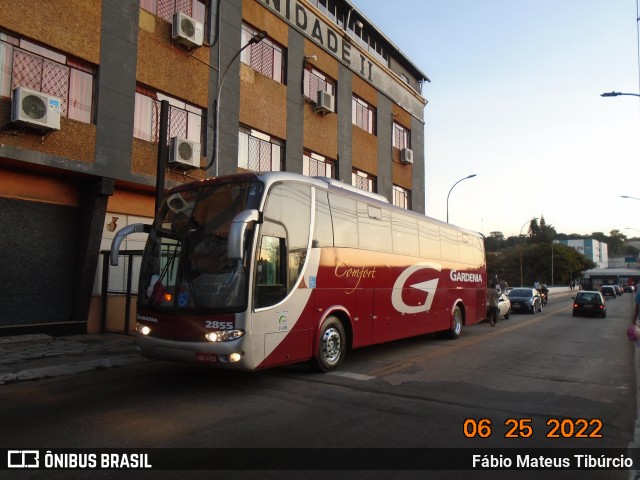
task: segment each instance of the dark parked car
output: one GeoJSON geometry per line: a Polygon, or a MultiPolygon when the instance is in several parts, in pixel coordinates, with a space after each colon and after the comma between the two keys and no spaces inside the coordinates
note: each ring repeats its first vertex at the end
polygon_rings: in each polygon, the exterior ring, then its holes
{"type": "Polygon", "coordinates": [[[616,298],[617,294],[616,290],[615,289],[612,285],[606,285],[601,287],[601,292],[604,297],[610,296],[611,297],[616,298]]]}
{"type": "Polygon", "coordinates": [[[542,306],[541,297],[538,291],[534,288],[521,288],[517,287],[510,291],[508,296],[511,303],[511,307],[512,311],[526,311],[533,314],[542,311],[542,306]]]}
{"type": "Polygon", "coordinates": [[[606,302],[602,294],[596,291],[581,291],[574,297],[573,308],[573,316],[586,315],[592,315],[604,318],[606,317],[606,302]]]}

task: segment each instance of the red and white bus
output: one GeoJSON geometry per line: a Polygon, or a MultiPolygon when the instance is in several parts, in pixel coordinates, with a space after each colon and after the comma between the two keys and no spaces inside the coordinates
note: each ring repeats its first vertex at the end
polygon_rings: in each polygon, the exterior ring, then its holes
{"type": "Polygon", "coordinates": [[[251,370],[311,360],[316,368],[325,372],[339,367],[349,349],[435,332],[457,339],[463,327],[485,319],[486,306],[486,267],[482,235],[390,205],[382,196],[361,191],[332,179],[314,178],[283,172],[220,177],[178,186],[167,193],[152,226],[129,225],[116,234],[111,250],[111,264],[117,264],[118,247],[127,233],[145,231],[149,233],[140,273],[137,307],[137,344],[145,357],[251,370]]]}

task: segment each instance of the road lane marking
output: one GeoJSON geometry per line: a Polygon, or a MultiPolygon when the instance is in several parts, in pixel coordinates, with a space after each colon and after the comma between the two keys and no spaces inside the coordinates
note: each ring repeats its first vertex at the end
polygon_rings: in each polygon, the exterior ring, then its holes
{"type": "Polygon", "coordinates": [[[441,348],[417,355],[372,371],[366,373],[367,376],[378,377],[383,377],[401,371],[417,364],[422,364],[427,360],[470,346],[495,336],[500,335],[535,324],[547,318],[551,312],[537,314],[536,317],[504,328],[499,328],[486,335],[471,338],[465,337],[456,340],[454,344],[450,344],[441,348]]]}
{"type": "Polygon", "coordinates": [[[376,377],[368,375],[355,373],[351,372],[335,371],[333,372],[328,372],[329,375],[332,375],[362,381],[367,381],[376,378],[376,377]]]}

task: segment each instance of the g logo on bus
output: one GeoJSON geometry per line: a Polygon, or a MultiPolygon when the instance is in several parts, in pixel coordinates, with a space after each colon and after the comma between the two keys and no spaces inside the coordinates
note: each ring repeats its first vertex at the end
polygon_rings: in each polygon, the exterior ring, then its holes
{"type": "Polygon", "coordinates": [[[439,279],[436,275],[434,279],[410,285],[408,287],[424,291],[427,295],[425,305],[407,305],[402,298],[402,291],[406,288],[405,284],[411,275],[420,270],[434,270],[440,273],[442,265],[428,262],[422,262],[409,267],[402,272],[397,279],[394,285],[391,298],[393,307],[398,311],[402,313],[412,314],[430,310],[435,294],[439,279]]]}

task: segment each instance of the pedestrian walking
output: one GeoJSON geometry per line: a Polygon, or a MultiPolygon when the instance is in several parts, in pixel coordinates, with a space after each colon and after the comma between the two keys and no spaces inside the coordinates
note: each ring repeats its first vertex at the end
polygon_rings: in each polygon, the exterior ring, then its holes
{"type": "Polygon", "coordinates": [[[503,294],[507,294],[508,283],[503,279],[501,279],[499,283],[501,293],[503,294]]]}

